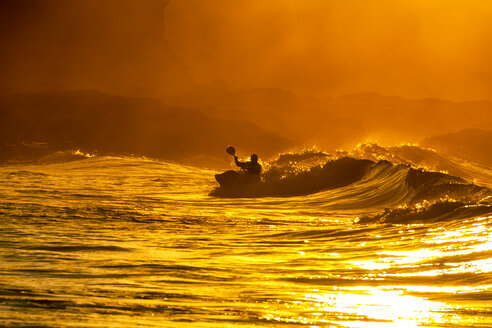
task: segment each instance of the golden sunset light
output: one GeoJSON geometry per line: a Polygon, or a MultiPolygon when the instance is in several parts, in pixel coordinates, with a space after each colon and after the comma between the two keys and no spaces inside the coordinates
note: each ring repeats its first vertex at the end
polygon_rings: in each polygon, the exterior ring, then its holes
{"type": "Polygon", "coordinates": [[[1,0],[0,5],[0,276],[0,327],[266,327],[400,327],[492,327],[492,43],[492,2],[477,0],[345,0],[234,0],[1,0]]]}

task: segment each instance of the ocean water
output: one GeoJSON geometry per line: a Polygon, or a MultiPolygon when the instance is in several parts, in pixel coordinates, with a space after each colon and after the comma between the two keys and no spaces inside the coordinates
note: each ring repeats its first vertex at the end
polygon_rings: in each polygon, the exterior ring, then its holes
{"type": "Polygon", "coordinates": [[[400,327],[492,327],[492,241],[491,172],[488,168],[447,158],[417,147],[382,148],[373,145],[359,148],[347,157],[313,152],[286,155],[265,166],[265,180],[261,185],[231,190],[216,189],[213,171],[136,157],[94,157],[57,155],[39,163],[7,164],[0,167],[0,325],[5,327],[400,327]]]}

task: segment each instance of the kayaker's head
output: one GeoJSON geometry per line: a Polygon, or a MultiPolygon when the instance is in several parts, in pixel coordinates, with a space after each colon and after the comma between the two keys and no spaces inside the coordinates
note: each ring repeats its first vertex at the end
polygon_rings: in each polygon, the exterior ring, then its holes
{"type": "Polygon", "coordinates": [[[256,163],[258,162],[258,156],[256,154],[252,154],[251,157],[251,162],[256,163]]]}

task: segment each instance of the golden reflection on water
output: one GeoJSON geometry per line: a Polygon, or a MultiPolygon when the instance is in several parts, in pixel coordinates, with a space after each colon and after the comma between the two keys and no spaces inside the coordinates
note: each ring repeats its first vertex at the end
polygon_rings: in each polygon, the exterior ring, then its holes
{"type": "Polygon", "coordinates": [[[440,302],[427,300],[423,298],[404,294],[404,290],[391,290],[367,287],[358,287],[359,292],[355,294],[347,293],[347,290],[341,291],[337,294],[307,294],[305,299],[315,301],[315,308],[319,311],[328,311],[340,313],[339,320],[330,322],[348,327],[416,327],[423,323],[429,324],[429,323],[442,321],[443,314],[442,311],[446,309],[446,304],[440,302]],[[342,319],[350,319],[350,323],[342,319]]]}
{"type": "Polygon", "coordinates": [[[396,327],[400,328],[425,326],[436,327],[459,325],[464,326],[487,325],[480,313],[490,308],[488,295],[492,290],[492,285],[473,286],[473,282],[460,281],[458,285],[446,285],[446,282],[434,279],[427,284],[424,280],[412,280],[412,277],[433,277],[469,274],[474,277],[480,274],[488,274],[492,272],[492,259],[489,254],[492,249],[492,230],[482,221],[491,217],[473,219],[472,225],[451,231],[440,228],[428,230],[420,242],[430,247],[416,250],[387,250],[377,253],[380,258],[345,262],[349,266],[361,268],[370,271],[364,274],[367,279],[373,282],[381,282],[379,286],[346,286],[332,287],[322,286],[323,290],[313,288],[313,293],[304,294],[290,307],[300,307],[303,315],[298,317],[284,316],[279,312],[268,314],[264,319],[281,322],[309,324],[313,327],[350,327],[373,328],[396,327]],[[389,277],[404,278],[395,287],[387,279],[389,277]]]}
{"type": "MultiPolygon", "coordinates": [[[[453,293],[457,294],[478,293],[491,290],[492,286],[475,287],[395,286],[374,287],[368,286],[358,286],[356,287],[335,287],[330,291],[323,293],[316,292],[302,295],[301,301],[291,303],[283,312],[275,308],[262,319],[277,322],[310,325],[310,327],[349,327],[372,328],[396,327],[400,328],[428,326],[448,326],[456,324],[463,326],[472,326],[480,321],[480,317],[459,313],[462,306],[459,302],[452,304],[445,300],[431,299],[427,296],[420,296],[419,293],[426,295],[430,293],[443,294],[453,293]]],[[[478,313],[483,306],[478,305],[477,309],[478,313]]],[[[465,306],[467,310],[473,310],[469,306],[465,306]]]]}
{"type": "Polygon", "coordinates": [[[384,273],[379,274],[383,276],[437,276],[443,274],[463,273],[467,272],[482,273],[492,272],[492,259],[485,255],[487,259],[474,259],[471,255],[492,251],[492,230],[481,223],[487,217],[482,217],[474,220],[474,225],[449,231],[439,228],[430,230],[420,242],[429,245],[429,248],[424,248],[416,250],[392,250],[377,252],[379,258],[352,262],[353,265],[368,270],[386,270],[394,267],[419,268],[421,271],[426,266],[441,265],[438,269],[416,272],[388,274],[384,273]],[[453,257],[460,257],[459,261],[453,262],[453,257]]]}

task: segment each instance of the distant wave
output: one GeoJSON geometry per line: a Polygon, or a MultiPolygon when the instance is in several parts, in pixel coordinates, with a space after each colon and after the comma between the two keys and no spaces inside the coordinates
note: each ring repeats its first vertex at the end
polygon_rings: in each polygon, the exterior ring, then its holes
{"type": "Polygon", "coordinates": [[[463,213],[492,213],[492,208],[483,200],[492,197],[492,191],[489,187],[475,183],[462,177],[472,177],[475,173],[480,172],[482,180],[490,183],[492,176],[486,168],[482,171],[477,167],[467,167],[444,157],[431,150],[410,146],[387,148],[375,145],[360,145],[351,153],[341,152],[330,154],[312,150],[280,155],[278,159],[269,164],[260,183],[233,188],[218,187],[211,192],[211,196],[224,197],[283,197],[315,195],[317,201],[347,208],[388,207],[388,210],[373,217],[365,218],[359,222],[395,222],[399,220],[419,220],[426,217],[440,217],[444,213],[456,212],[459,207],[463,213]],[[459,173],[461,177],[431,170],[423,164],[433,164],[435,168],[447,168],[459,173]]]}
{"type": "Polygon", "coordinates": [[[40,164],[59,163],[74,161],[84,159],[95,157],[95,155],[83,152],[79,150],[69,150],[65,151],[59,151],[43,156],[35,161],[40,164]]]}

